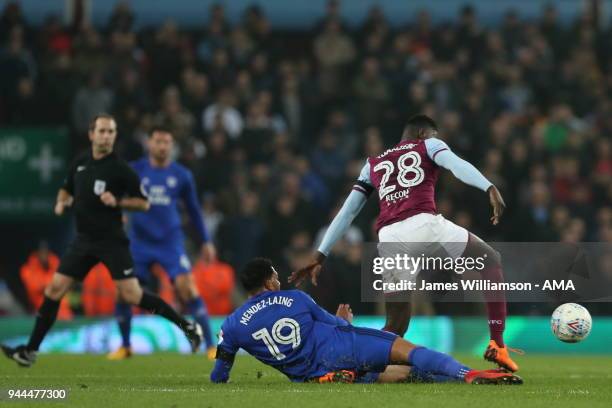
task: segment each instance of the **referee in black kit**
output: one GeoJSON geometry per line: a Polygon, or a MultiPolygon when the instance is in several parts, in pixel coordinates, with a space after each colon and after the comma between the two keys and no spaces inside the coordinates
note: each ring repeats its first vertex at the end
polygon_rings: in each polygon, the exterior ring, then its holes
{"type": "Polygon", "coordinates": [[[117,134],[117,124],[112,116],[104,114],[93,118],[88,132],[92,151],[78,158],[70,169],[63,186],[59,190],[54,214],[61,216],[67,207],[74,207],[78,235],[62,258],[58,270],[45,290],[45,296],[36,318],[36,322],[28,343],[15,348],[2,346],[4,354],[22,366],[30,367],[35,361],[37,351],[46,334],[55,322],[60,301],[76,280],[81,281],[95,264],[102,262],[109,269],[122,301],[135,305],[166,318],[182,329],[190,342],[193,351],[197,350],[202,340],[202,329],[198,324],[187,321],[159,297],[143,290],[133,272],[133,263],[129,248],[129,242],[122,227],[122,210],[145,211],[149,210],[149,203],[140,186],[139,176],[112,151],[117,134]]]}

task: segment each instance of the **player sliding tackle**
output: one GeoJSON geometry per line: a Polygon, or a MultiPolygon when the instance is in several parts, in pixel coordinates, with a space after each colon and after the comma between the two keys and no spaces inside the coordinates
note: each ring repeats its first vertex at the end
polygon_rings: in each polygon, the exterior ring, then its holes
{"type": "MultiPolygon", "coordinates": [[[[399,143],[378,156],[368,159],[343,206],[330,225],[312,261],[306,266],[292,273],[289,282],[295,282],[298,286],[308,277],[315,286],[322,266],[332,247],[345,233],[373,191],[378,190],[380,212],[376,226],[380,243],[396,243],[379,246],[382,257],[391,245],[414,257],[420,256],[424,245],[414,243],[439,243],[451,257],[485,257],[488,261],[486,266],[481,272],[482,278],[494,282],[504,282],[499,254],[475,235],[437,214],[434,198],[436,181],[441,167],[450,170],[458,179],[487,193],[493,210],[492,223],[497,226],[506,205],[498,189],[472,165],[454,154],[445,142],[437,138],[437,125],[432,119],[424,115],[416,115],[408,120],[399,143]]],[[[490,342],[484,354],[485,359],[491,361],[508,370],[517,371],[519,367],[510,357],[503,340],[506,316],[506,304],[504,292],[490,291],[484,293],[487,309],[490,334],[490,342]]],[[[386,290],[385,294],[386,320],[384,330],[403,336],[407,330],[411,314],[410,304],[405,293],[386,290]]],[[[413,280],[415,276],[413,271],[392,271],[386,277],[388,281],[413,280]]]]}
{"type": "Polygon", "coordinates": [[[513,374],[496,370],[474,370],[456,361],[450,356],[412,344],[394,334],[379,330],[351,326],[352,314],[348,305],[340,305],[337,316],[333,316],[320,307],[306,294],[298,290],[281,290],[277,272],[269,260],[258,258],[249,262],[241,273],[241,281],[250,296],[246,303],[231,314],[223,324],[217,351],[217,361],[211,376],[212,382],[227,382],[237,351],[242,348],[258,360],[279,370],[293,382],[398,382],[413,378],[428,381],[461,381],[473,384],[522,384],[521,378],[513,374]]]}

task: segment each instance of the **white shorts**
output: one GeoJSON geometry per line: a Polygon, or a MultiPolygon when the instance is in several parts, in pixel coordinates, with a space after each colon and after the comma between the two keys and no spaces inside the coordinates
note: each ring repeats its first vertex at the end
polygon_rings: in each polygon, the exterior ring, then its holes
{"type": "MultiPolygon", "coordinates": [[[[390,225],[381,228],[378,233],[379,238],[378,251],[380,257],[394,257],[399,254],[406,254],[412,258],[435,253],[439,255],[441,250],[446,256],[454,258],[460,257],[464,252],[467,245],[469,233],[465,228],[459,226],[439,215],[421,213],[390,225]]],[[[404,269],[390,270],[385,270],[382,275],[383,281],[396,283],[404,280],[415,281],[421,268],[411,270],[404,269]]],[[[387,293],[392,291],[384,291],[387,293]]]]}

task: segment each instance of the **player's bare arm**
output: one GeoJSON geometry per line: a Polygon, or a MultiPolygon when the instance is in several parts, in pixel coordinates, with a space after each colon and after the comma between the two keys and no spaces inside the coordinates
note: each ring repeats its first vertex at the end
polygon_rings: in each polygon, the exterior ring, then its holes
{"type": "Polygon", "coordinates": [[[289,283],[294,283],[296,287],[300,287],[304,282],[308,278],[310,278],[311,282],[316,287],[318,282],[318,277],[321,271],[324,262],[327,256],[318,251],[315,251],[310,262],[305,266],[301,268],[296,271],[292,272],[288,280],[289,283]]]}
{"type": "Polygon", "coordinates": [[[55,206],[54,211],[57,216],[61,216],[66,208],[71,206],[73,202],[73,196],[65,189],[61,188],[58,192],[55,206]]]}
{"type": "Polygon", "coordinates": [[[202,244],[201,248],[202,258],[203,262],[207,264],[210,263],[214,262],[216,259],[216,249],[215,245],[211,242],[210,241],[202,244]]]}
{"type": "Polygon", "coordinates": [[[107,191],[100,195],[100,200],[106,205],[110,207],[116,207],[118,206],[123,209],[129,211],[148,211],[150,207],[149,201],[145,199],[137,197],[127,197],[117,200],[115,196],[111,192],[107,191]]]}
{"type": "Polygon", "coordinates": [[[505,203],[501,194],[497,188],[492,184],[487,191],[489,196],[489,200],[491,205],[493,209],[493,215],[490,219],[493,225],[498,225],[501,217],[506,207],[505,203]]]}

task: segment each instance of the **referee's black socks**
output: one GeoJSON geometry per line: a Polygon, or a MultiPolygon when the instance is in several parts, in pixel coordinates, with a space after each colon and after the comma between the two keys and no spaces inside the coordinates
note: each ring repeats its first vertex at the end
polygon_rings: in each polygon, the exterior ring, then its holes
{"type": "Polygon", "coordinates": [[[47,333],[54,323],[56,319],[60,303],[60,301],[53,300],[46,296],[45,296],[42,304],[38,311],[34,328],[31,334],[29,341],[27,345],[27,349],[37,351],[40,345],[47,333]]]}
{"type": "Polygon", "coordinates": [[[174,309],[158,296],[143,290],[143,294],[140,302],[138,306],[153,313],[161,316],[171,321],[184,331],[190,323],[174,310],[174,309]]]}

